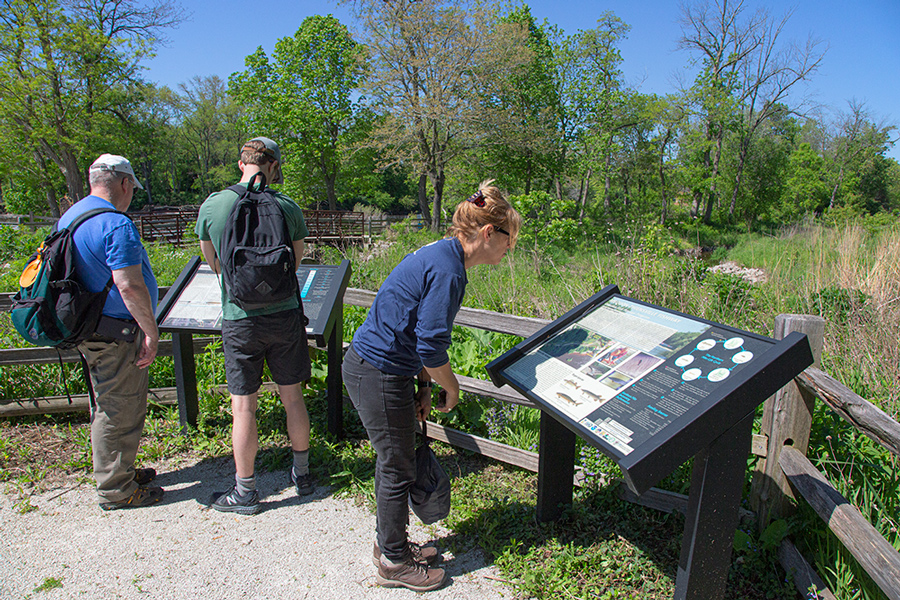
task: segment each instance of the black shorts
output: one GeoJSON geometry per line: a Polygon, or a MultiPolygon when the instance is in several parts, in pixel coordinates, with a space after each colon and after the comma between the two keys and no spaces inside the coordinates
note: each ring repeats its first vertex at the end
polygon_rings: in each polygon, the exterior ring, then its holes
{"type": "Polygon", "coordinates": [[[279,385],[293,385],[309,379],[311,372],[308,344],[302,310],[298,308],[267,315],[248,317],[243,319],[223,321],[222,333],[227,381],[229,392],[236,395],[249,395],[257,392],[261,385],[264,361],[268,365],[275,383],[279,385]]]}

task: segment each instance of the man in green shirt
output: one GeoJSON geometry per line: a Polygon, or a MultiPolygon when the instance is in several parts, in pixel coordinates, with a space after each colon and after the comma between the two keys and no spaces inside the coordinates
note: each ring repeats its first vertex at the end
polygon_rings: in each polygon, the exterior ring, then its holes
{"type": "MultiPolygon", "coordinates": [[[[236,470],[236,483],[230,492],[215,494],[210,507],[220,511],[254,515],[259,509],[254,465],[258,447],[258,435],[255,415],[264,362],[268,364],[286,412],[288,430],[294,457],[290,478],[300,496],[314,492],[315,485],[308,466],[310,424],[302,393],[303,382],[311,376],[305,322],[299,297],[294,297],[257,309],[246,311],[233,303],[223,287],[222,292],[223,319],[222,334],[228,386],[231,397],[233,417],[232,439],[236,470]]],[[[220,272],[221,239],[229,214],[240,195],[226,188],[209,196],[200,208],[196,228],[204,258],[216,274],[220,272]]],[[[238,165],[242,173],[240,183],[245,187],[254,175],[261,172],[269,183],[283,183],[280,151],[275,141],[260,136],[243,144],[238,165]]],[[[287,223],[295,255],[295,270],[304,251],[304,238],[309,234],[300,207],[288,197],[275,193],[287,223]]]]}

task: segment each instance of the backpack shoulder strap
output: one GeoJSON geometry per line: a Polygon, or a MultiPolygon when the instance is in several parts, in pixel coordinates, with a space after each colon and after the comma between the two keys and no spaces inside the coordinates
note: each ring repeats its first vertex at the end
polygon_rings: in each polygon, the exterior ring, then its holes
{"type": "Polygon", "coordinates": [[[99,208],[89,210],[75,218],[66,228],[72,233],[85,221],[97,215],[105,213],[112,212],[127,216],[125,213],[117,210],[106,207],[101,207],[99,208]]]}

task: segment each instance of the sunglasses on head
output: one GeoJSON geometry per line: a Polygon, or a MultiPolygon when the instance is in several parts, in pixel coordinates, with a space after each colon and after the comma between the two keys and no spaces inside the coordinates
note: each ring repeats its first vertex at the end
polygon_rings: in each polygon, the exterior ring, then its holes
{"type": "Polygon", "coordinates": [[[482,208],[485,206],[484,194],[480,189],[466,200],[476,205],[477,207],[482,208]]]}
{"type": "MultiPolygon", "coordinates": [[[[484,194],[480,189],[466,200],[476,205],[477,207],[482,208],[485,206],[484,194]]],[[[498,226],[493,225],[493,229],[499,233],[504,234],[511,237],[510,233],[504,229],[498,226]]]]}

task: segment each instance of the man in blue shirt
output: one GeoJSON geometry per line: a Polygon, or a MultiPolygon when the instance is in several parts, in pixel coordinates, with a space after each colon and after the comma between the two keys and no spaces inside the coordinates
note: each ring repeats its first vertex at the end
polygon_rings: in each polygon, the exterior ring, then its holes
{"type": "MultiPolygon", "coordinates": [[[[74,241],[77,252],[76,273],[84,285],[92,292],[102,290],[112,277],[113,282],[96,332],[77,347],[88,363],[92,387],[96,396],[91,417],[91,434],[94,474],[101,508],[107,510],[147,506],[158,502],[163,496],[162,488],[146,485],[157,475],[153,469],[135,469],[134,464],[147,410],[148,368],[156,356],[159,337],[155,316],[158,293],[157,283],[134,223],[125,215],[109,212],[89,218],[75,232],[74,241]]],[[[131,203],[135,188],[143,189],[128,160],[121,156],[102,154],[89,168],[91,194],[75,204],[60,218],[58,228],[66,227],[80,215],[92,209],[103,207],[125,212],[131,203]]]]}

